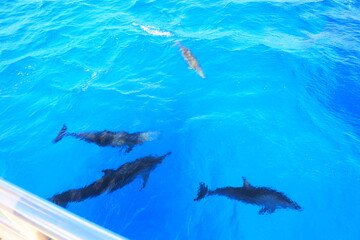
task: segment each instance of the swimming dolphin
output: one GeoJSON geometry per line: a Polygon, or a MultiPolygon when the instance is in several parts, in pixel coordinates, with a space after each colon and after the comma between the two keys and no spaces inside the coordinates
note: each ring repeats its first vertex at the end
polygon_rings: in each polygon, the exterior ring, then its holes
{"type": "Polygon", "coordinates": [[[192,53],[191,53],[190,49],[183,46],[180,42],[176,42],[180,47],[182,54],[183,57],[187,62],[189,66],[189,69],[191,69],[195,70],[198,74],[199,75],[203,78],[205,78],[205,76],[199,63],[192,53]]]}
{"type": "Polygon", "coordinates": [[[262,207],[258,213],[261,214],[269,214],[273,213],[276,209],[287,208],[297,210],[301,210],[301,207],[295,202],[291,200],[282,193],[272,189],[265,187],[253,187],[243,176],[243,187],[231,187],[219,188],[212,191],[208,189],[205,183],[200,183],[200,185],[197,198],[193,200],[197,201],[207,196],[216,195],[220,195],[250,204],[258,205],[262,207]]]}
{"type": "Polygon", "coordinates": [[[150,141],[156,139],[157,132],[148,132],[128,133],[123,131],[117,132],[113,132],[106,130],[99,132],[91,132],[69,133],[66,132],[68,126],[64,125],[59,132],[57,136],[53,141],[54,143],[58,142],[65,136],[72,136],[79,139],[90,143],[94,143],[102,147],[106,146],[117,147],[126,147],[126,153],[128,153],[132,150],[135,145],[145,143],[143,142],[150,141]]]}
{"type": "Polygon", "coordinates": [[[69,202],[79,202],[84,200],[90,198],[97,196],[105,192],[113,192],[116,190],[121,188],[130,183],[138,177],[140,177],[144,180],[140,191],[146,186],[149,176],[150,172],[156,168],[156,166],[162,162],[164,158],[171,154],[169,151],[168,153],[160,157],[147,156],[136,160],[132,162],[126,163],[122,165],[116,170],[110,169],[102,170],[104,176],[87,186],[77,189],[72,189],[64,192],[60,194],[57,194],[50,198],[49,200],[61,206],[66,207],[69,202]]]}

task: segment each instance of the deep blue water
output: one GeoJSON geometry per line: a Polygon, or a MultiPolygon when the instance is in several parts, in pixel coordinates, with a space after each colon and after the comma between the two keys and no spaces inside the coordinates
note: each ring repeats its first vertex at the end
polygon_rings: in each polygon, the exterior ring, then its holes
{"type": "Polygon", "coordinates": [[[141,179],[137,180],[116,192],[69,205],[68,210],[130,239],[347,239],[360,239],[360,158],[360,104],[360,2],[353,0],[312,0],[162,1],[140,0],[124,1],[104,0],[43,1],[39,0],[24,1],[6,0],[0,3],[0,172],[3,178],[46,199],[67,189],[83,187],[101,177],[103,169],[116,168],[122,164],[148,155],[159,156],[169,151],[173,153],[151,173],[147,186],[140,193],[141,179]],[[205,182],[211,189],[228,186],[242,186],[243,175],[255,186],[268,186],[284,193],[303,207],[303,211],[279,210],[270,215],[258,215],[259,207],[220,197],[209,197],[194,203],[199,182],[205,182]],[[129,155],[114,148],[104,148],[68,137],[56,144],[51,142],[65,122],[71,132],[108,130],[133,132],[144,131],[157,131],[161,133],[158,139],[136,147],[129,155]],[[187,66],[175,41],[189,48],[200,63],[207,78],[203,79],[187,66]],[[170,37],[153,35],[143,30],[140,25],[171,33],[170,37]]]}

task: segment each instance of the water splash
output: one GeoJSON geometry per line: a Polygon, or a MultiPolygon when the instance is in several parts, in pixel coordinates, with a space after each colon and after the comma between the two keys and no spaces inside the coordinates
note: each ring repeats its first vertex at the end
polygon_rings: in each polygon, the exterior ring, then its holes
{"type": "Polygon", "coordinates": [[[150,26],[146,26],[139,24],[135,23],[131,23],[135,26],[138,26],[143,30],[148,33],[155,36],[164,36],[169,37],[173,36],[173,34],[169,32],[164,31],[160,31],[158,28],[150,26]]]}

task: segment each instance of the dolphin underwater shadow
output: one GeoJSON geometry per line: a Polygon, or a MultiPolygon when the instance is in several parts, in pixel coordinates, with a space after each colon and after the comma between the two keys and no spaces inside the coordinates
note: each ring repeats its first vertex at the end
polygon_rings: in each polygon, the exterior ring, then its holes
{"type": "Polygon", "coordinates": [[[53,141],[53,143],[59,142],[63,137],[68,136],[72,136],[79,139],[90,143],[94,143],[102,147],[108,146],[126,148],[126,153],[128,153],[136,146],[134,145],[139,145],[147,141],[156,140],[158,133],[156,132],[145,132],[129,133],[122,131],[116,132],[112,132],[107,130],[96,132],[94,132],[66,133],[67,128],[64,124],[62,128],[59,132],[57,136],[53,141]]]}
{"type": "Polygon", "coordinates": [[[253,187],[243,176],[243,187],[228,187],[220,188],[213,190],[209,190],[205,183],[200,183],[197,198],[193,201],[198,201],[202,199],[207,196],[216,195],[224,196],[233,199],[246,203],[251,204],[262,206],[262,207],[258,213],[262,215],[265,214],[269,214],[273,213],[277,209],[285,209],[287,208],[301,211],[302,209],[297,203],[291,200],[286,196],[282,193],[272,189],[265,187],[253,187]]]}
{"type": "Polygon", "coordinates": [[[178,42],[174,42],[180,46],[180,49],[183,57],[187,62],[189,66],[189,69],[192,69],[198,73],[198,75],[202,77],[202,78],[206,78],[201,67],[199,63],[195,57],[191,52],[189,48],[184,47],[181,43],[177,41],[178,42]]]}
{"type": "Polygon", "coordinates": [[[138,177],[140,177],[144,180],[140,191],[146,186],[150,173],[150,172],[156,168],[156,166],[162,162],[164,158],[171,154],[169,151],[168,153],[160,157],[149,156],[137,159],[135,161],[123,164],[119,168],[115,170],[111,169],[103,170],[104,176],[87,186],[77,189],[72,189],[59,194],[55,195],[48,200],[52,201],[52,202],[61,206],[66,207],[69,202],[79,202],[89,198],[92,198],[100,195],[105,192],[109,192],[110,193],[125,186],[130,183],[138,177]]]}

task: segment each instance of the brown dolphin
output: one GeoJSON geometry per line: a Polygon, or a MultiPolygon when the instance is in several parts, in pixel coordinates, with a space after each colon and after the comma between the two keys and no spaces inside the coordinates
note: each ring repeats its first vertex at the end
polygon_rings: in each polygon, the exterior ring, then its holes
{"type": "Polygon", "coordinates": [[[195,70],[198,74],[199,75],[203,78],[205,78],[205,76],[199,63],[195,57],[191,52],[189,48],[184,47],[181,43],[177,42],[176,42],[180,47],[182,54],[183,57],[187,62],[189,66],[189,69],[191,69],[195,70]]]}

